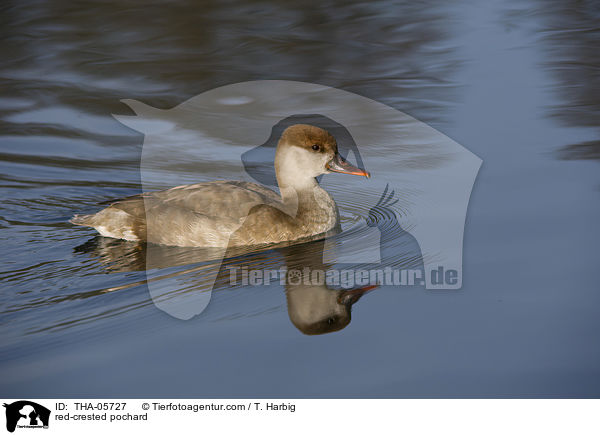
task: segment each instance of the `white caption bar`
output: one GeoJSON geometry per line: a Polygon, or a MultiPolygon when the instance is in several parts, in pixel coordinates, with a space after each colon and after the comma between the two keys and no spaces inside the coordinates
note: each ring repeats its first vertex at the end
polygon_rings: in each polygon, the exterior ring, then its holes
{"type": "Polygon", "coordinates": [[[530,434],[534,433],[555,434],[575,433],[580,434],[600,434],[600,421],[597,417],[600,406],[600,399],[586,400],[383,400],[348,399],[341,400],[291,399],[196,399],[192,400],[162,399],[125,400],[119,399],[4,399],[4,423],[9,431],[19,435],[36,434],[128,434],[132,432],[153,434],[199,432],[211,433],[272,434],[342,433],[347,434],[388,433],[427,434],[530,434]]]}

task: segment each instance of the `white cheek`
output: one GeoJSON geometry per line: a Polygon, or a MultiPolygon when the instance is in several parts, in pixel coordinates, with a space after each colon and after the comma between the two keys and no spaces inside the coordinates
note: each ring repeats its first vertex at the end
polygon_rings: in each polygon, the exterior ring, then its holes
{"type": "Polygon", "coordinates": [[[327,172],[326,165],[329,160],[330,160],[326,154],[322,153],[315,153],[315,155],[311,156],[312,164],[311,166],[315,177],[319,175],[323,174],[327,172]]]}
{"type": "Polygon", "coordinates": [[[326,167],[327,163],[334,157],[327,154],[323,153],[319,155],[321,156],[320,157],[318,165],[319,171],[320,169],[319,175],[323,174],[328,173],[328,171],[326,167]]]}
{"type": "Polygon", "coordinates": [[[326,164],[331,158],[327,154],[313,151],[297,147],[290,147],[280,154],[281,169],[285,172],[286,177],[298,179],[309,177],[316,177],[327,172],[326,168],[326,164]]]}
{"type": "Polygon", "coordinates": [[[305,174],[315,177],[321,174],[325,164],[320,157],[322,154],[313,152],[303,149],[297,149],[295,153],[295,157],[299,170],[305,174]]]}

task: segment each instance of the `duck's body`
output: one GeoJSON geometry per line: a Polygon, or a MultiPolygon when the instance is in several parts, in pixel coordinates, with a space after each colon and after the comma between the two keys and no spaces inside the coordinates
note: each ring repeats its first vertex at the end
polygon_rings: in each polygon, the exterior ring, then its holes
{"type": "Polygon", "coordinates": [[[76,216],[70,221],[75,224],[93,227],[103,236],[168,245],[198,247],[220,247],[262,245],[297,240],[327,233],[339,226],[339,214],[334,200],[316,181],[315,176],[331,171],[351,173],[368,176],[366,172],[351,166],[339,156],[334,138],[322,129],[304,125],[295,125],[285,130],[278,145],[275,163],[275,167],[281,195],[263,186],[254,183],[239,181],[217,181],[181,186],[162,191],[150,192],[121,200],[93,215],[76,216]]]}
{"type": "Polygon", "coordinates": [[[215,181],[182,186],[166,190],[146,193],[119,201],[93,215],[77,216],[71,221],[76,224],[93,227],[103,236],[135,241],[144,241],[166,245],[198,247],[219,247],[269,244],[310,237],[333,230],[340,222],[335,202],[325,190],[317,186],[313,191],[314,199],[309,195],[300,203],[295,217],[285,212],[285,204],[276,192],[255,183],[236,181],[215,181]]]}

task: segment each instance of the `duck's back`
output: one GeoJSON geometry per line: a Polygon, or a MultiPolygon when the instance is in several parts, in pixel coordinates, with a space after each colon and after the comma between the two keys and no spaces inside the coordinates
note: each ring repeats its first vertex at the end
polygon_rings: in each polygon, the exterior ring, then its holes
{"type": "Polygon", "coordinates": [[[280,211],[281,207],[280,197],[273,191],[258,184],[240,181],[216,181],[175,187],[167,190],[144,193],[118,201],[94,215],[76,216],[70,221],[75,224],[94,227],[101,235],[129,240],[145,241],[167,245],[186,246],[227,247],[233,234],[240,229],[251,210],[264,206],[273,219],[284,219],[285,213],[280,211]]]}

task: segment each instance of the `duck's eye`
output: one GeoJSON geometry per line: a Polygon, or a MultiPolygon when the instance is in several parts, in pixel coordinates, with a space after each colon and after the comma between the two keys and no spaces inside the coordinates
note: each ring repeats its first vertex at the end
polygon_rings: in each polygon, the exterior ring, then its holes
{"type": "Polygon", "coordinates": [[[320,148],[321,147],[317,144],[313,144],[312,147],[312,148],[314,151],[318,151],[320,148]]]}

